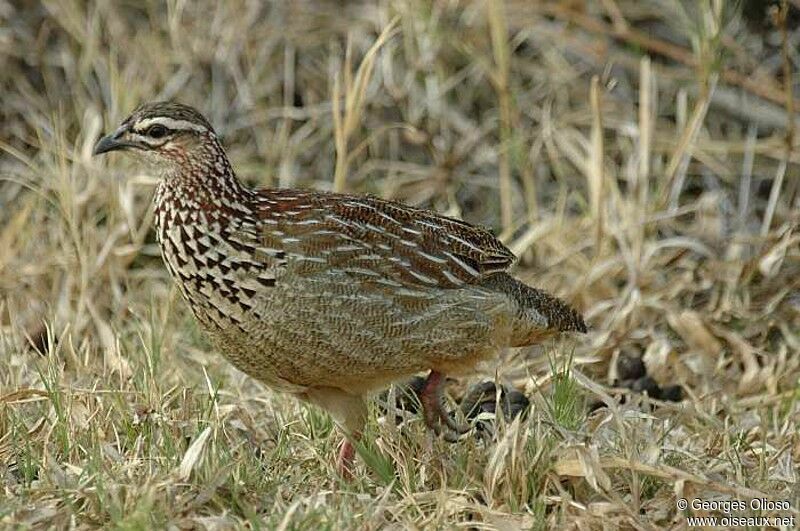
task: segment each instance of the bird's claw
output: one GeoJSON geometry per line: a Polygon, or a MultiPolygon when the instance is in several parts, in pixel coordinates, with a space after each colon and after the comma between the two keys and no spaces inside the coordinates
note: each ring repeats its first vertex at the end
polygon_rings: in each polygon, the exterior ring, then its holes
{"type": "Polygon", "coordinates": [[[433,370],[427,379],[420,395],[420,399],[422,404],[426,425],[447,442],[455,442],[459,440],[461,436],[469,432],[472,428],[468,425],[459,423],[446,410],[444,406],[442,392],[442,386],[444,379],[443,375],[433,370]]]}

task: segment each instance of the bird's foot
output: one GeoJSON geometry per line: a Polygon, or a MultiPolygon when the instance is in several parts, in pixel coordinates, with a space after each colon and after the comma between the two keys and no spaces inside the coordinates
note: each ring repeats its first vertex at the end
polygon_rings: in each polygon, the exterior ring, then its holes
{"type": "Polygon", "coordinates": [[[455,442],[459,440],[460,436],[470,431],[470,426],[458,423],[444,408],[443,395],[442,389],[445,378],[442,373],[435,371],[431,371],[424,385],[420,394],[420,399],[423,409],[426,425],[438,435],[440,435],[448,442],[455,442]]]}

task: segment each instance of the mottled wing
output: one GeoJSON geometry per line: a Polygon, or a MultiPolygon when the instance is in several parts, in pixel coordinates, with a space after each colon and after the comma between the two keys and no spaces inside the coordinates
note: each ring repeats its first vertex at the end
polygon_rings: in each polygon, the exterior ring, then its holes
{"type": "Polygon", "coordinates": [[[448,217],[376,198],[270,189],[259,194],[264,247],[285,250],[287,261],[303,264],[301,269],[309,273],[328,268],[335,268],[360,278],[395,287],[414,287],[423,286],[452,288],[476,282],[490,274],[506,270],[515,259],[514,255],[488,231],[448,217]]]}

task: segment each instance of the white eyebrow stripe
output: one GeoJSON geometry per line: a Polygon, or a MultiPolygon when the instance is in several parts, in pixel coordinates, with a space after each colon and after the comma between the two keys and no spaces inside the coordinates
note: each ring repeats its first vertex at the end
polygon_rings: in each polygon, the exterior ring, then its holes
{"type": "Polygon", "coordinates": [[[155,118],[144,119],[134,124],[133,130],[137,132],[145,130],[152,125],[159,124],[171,130],[193,130],[199,132],[206,132],[207,128],[199,124],[194,123],[187,120],[177,120],[167,117],[153,117],[155,118]]]}

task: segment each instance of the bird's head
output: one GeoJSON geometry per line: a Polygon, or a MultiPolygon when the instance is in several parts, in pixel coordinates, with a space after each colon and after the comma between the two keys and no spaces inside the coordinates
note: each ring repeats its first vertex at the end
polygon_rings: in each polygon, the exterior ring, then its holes
{"type": "Polygon", "coordinates": [[[209,149],[218,146],[212,126],[197,110],[189,106],[173,102],[157,102],[142,105],[133,111],[120,125],[115,131],[101,138],[94,147],[93,154],[97,155],[118,150],[129,152],[144,160],[159,169],[164,170],[190,163],[200,154],[210,154],[209,149]]]}

